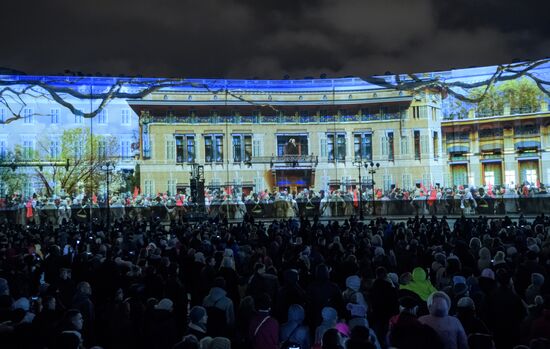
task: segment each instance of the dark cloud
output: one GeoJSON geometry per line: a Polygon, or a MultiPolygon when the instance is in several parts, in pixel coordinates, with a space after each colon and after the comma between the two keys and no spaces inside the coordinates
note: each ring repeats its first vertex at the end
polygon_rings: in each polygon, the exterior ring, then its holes
{"type": "Polygon", "coordinates": [[[426,71],[509,62],[515,58],[532,59],[550,56],[549,23],[544,17],[550,5],[540,1],[528,0],[520,3],[507,0],[451,0],[447,1],[427,0],[261,0],[183,0],[179,1],[103,0],[80,2],[65,0],[37,1],[33,8],[24,1],[3,3],[3,12],[11,14],[0,21],[0,27],[4,33],[0,65],[36,74],[54,74],[67,69],[89,73],[101,72],[116,75],[251,78],[281,78],[285,73],[295,78],[325,74],[336,76],[381,74],[387,71],[400,72],[426,71]]]}

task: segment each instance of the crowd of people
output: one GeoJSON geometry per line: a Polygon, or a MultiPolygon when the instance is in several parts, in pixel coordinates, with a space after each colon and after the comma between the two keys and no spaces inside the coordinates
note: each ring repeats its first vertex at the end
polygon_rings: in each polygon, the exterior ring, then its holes
{"type": "Polygon", "coordinates": [[[174,195],[167,193],[158,193],[154,195],[142,195],[137,190],[133,193],[120,193],[107,198],[104,194],[87,196],[83,193],[50,197],[35,194],[29,198],[17,194],[0,199],[0,220],[3,215],[24,225],[33,220],[38,225],[43,219],[59,224],[63,221],[75,220],[88,221],[91,214],[103,219],[108,217],[105,210],[108,206],[115,220],[127,216],[137,220],[152,215],[169,220],[179,219],[185,216],[192,216],[200,211],[212,218],[220,215],[232,220],[240,220],[247,214],[260,218],[276,218],[313,217],[317,215],[324,218],[341,217],[364,214],[389,216],[426,215],[449,215],[538,214],[550,211],[550,196],[544,184],[535,185],[525,184],[511,188],[500,186],[471,187],[457,186],[444,188],[437,185],[428,188],[418,183],[414,189],[406,190],[393,186],[387,190],[367,188],[330,189],[317,191],[310,189],[304,189],[298,192],[291,192],[287,189],[255,192],[251,190],[244,191],[239,187],[206,189],[204,193],[204,203],[198,203],[197,198],[190,195],[190,190],[186,190],[174,195]]]}
{"type": "Polygon", "coordinates": [[[550,341],[550,218],[541,214],[535,220],[463,216],[451,223],[445,218],[417,216],[397,223],[381,218],[361,222],[353,215],[344,221],[321,222],[319,216],[275,220],[266,223],[245,212],[240,222],[232,223],[218,216],[193,224],[182,217],[166,222],[153,215],[136,219],[128,216],[114,217],[109,227],[100,219],[83,222],[62,219],[61,225],[52,220],[21,222],[6,220],[0,222],[0,347],[5,348],[176,348],[308,349],[399,348],[549,348],[550,341]]]}

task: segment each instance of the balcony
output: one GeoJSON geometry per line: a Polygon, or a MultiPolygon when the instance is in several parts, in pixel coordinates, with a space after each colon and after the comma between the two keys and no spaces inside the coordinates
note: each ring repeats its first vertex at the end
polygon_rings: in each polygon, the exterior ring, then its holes
{"type": "Polygon", "coordinates": [[[271,168],[278,167],[315,167],[318,163],[318,155],[285,155],[283,156],[266,156],[252,157],[251,164],[269,164],[271,168]]]}

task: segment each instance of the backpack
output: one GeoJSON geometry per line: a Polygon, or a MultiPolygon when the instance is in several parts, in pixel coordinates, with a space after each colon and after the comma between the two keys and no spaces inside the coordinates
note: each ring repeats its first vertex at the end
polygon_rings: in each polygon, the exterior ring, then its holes
{"type": "Polygon", "coordinates": [[[216,306],[222,298],[220,298],[211,306],[205,307],[207,312],[208,319],[207,324],[207,334],[212,337],[216,337],[220,336],[227,337],[227,324],[226,313],[224,309],[221,309],[216,306]]]}
{"type": "Polygon", "coordinates": [[[300,328],[300,324],[297,324],[296,326],[289,335],[286,340],[281,343],[280,346],[281,349],[291,349],[298,348],[302,349],[300,345],[300,344],[295,341],[291,340],[296,331],[300,328]]]}

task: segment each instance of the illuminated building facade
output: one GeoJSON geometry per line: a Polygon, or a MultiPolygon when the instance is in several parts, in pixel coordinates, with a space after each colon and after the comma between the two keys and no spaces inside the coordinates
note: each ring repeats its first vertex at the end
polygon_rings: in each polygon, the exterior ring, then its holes
{"type": "MultiPolygon", "coordinates": [[[[357,78],[341,79],[268,81],[224,81],[222,86],[208,90],[198,88],[154,93],[143,99],[128,102],[140,118],[140,131],[143,146],[139,162],[140,183],[146,193],[174,192],[188,186],[193,164],[204,165],[205,187],[240,187],[244,192],[268,190],[285,190],[297,192],[305,188],[324,190],[339,188],[350,189],[358,184],[358,162],[380,163],[380,169],[374,180],[377,186],[388,190],[393,184],[411,189],[418,182],[443,184],[446,159],[442,158],[441,115],[441,96],[428,90],[413,93],[377,87],[357,78]]],[[[364,186],[371,182],[363,167],[362,175],[364,186]]]]}

